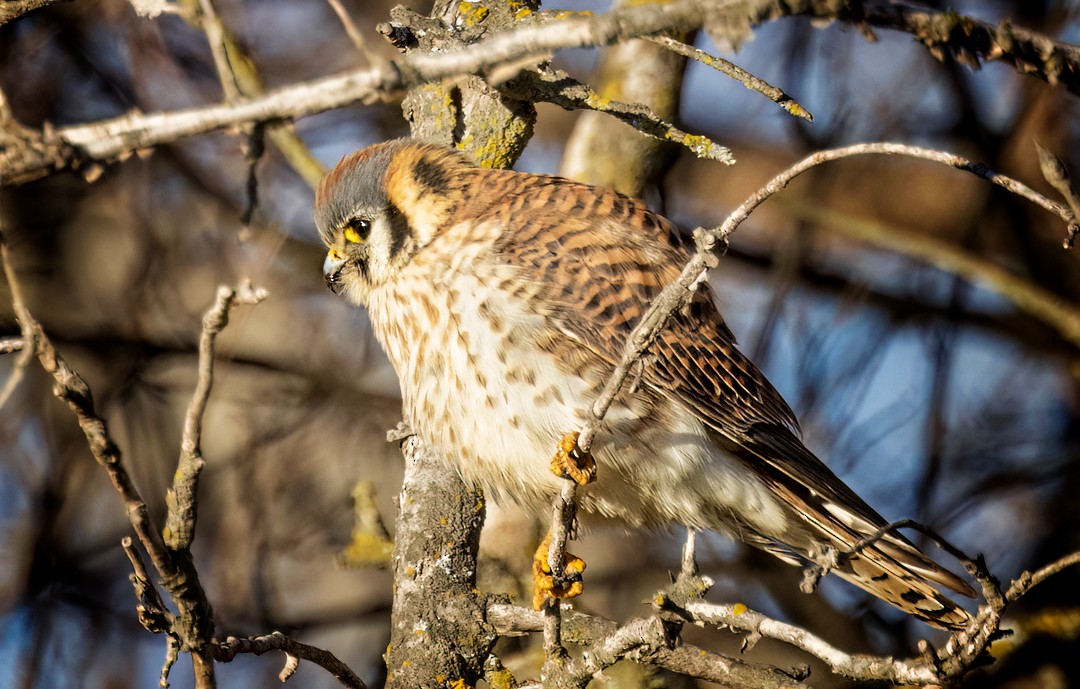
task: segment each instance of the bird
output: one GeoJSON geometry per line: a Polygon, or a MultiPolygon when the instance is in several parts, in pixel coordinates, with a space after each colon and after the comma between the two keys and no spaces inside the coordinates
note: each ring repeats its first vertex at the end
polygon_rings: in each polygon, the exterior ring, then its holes
{"type": "MultiPolygon", "coordinates": [[[[497,501],[511,500],[539,513],[549,510],[567,475],[584,484],[577,496],[584,518],[636,528],[686,528],[722,532],[798,566],[809,566],[832,554],[831,572],[914,617],[939,628],[958,629],[970,623],[971,615],[939,589],[975,597],[971,585],[920,551],[842,481],[802,441],[796,415],[759,369],[740,351],[707,283],[670,321],[649,350],[636,385],[621,392],[606,415],[588,456],[577,455],[571,430],[583,426],[592,403],[618,363],[631,330],[660,291],[674,281],[692,253],[692,243],[677,225],[628,196],[559,177],[479,167],[453,149],[406,138],[377,143],[343,157],[317,186],[314,213],[316,229],[328,249],[322,270],[329,289],[366,310],[373,330],[395,370],[401,386],[404,419],[421,438],[440,450],[465,481],[497,501]],[[563,464],[545,461],[557,443],[563,464]]],[[[581,591],[551,590],[550,584],[535,599],[581,591]]],[[[533,563],[538,582],[547,561],[533,563]]]]}

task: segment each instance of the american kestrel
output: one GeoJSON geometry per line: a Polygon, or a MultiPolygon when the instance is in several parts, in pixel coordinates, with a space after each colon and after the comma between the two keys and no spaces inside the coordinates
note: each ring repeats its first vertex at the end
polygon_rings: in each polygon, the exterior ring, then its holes
{"type": "MultiPolygon", "coordinates": [[[[676,278],[691,252],[677,226],[629,197],[562,178],[475,167],[455,152],[405,139],[378,144],[346,156],[323,180],[316,193],[315,221],[328,250],[323,272],[330,288],[367,309],[373,329],[399,376],[407,423],[453,462],[463,478],[497,500],[504,496],[546,514],[562,483],[546,462],[559,438],[583,425],[589,408],[620,358],[627,335],[661,289],[676,278]]],[[[622,393],[608,413],[592,449],[599,477],[578,492],[582,511],[637,527],[684,526],[725,532],[796,565],[819,562],[826,553],[842,553],[888,523],[803,445],[794,413],[760,371],[739,350],[706,285],[688,308],[674,317],[650,351],[639,385],[622,393]]],[[[902,610],[936,626],[955,628],[968,622],[969,614],[937,590],[936,584],[973,597],[971,586],[927,557],[900,534],[891,533],[833,567],[834,573],[902,610]]]]}

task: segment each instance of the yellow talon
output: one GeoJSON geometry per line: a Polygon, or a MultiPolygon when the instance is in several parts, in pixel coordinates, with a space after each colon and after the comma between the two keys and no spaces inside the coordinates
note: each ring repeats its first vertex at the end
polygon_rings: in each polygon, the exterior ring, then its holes
{"type": "Polygon", "coordinates": [[[540,610],[548,599],[559,599],[576,597],[583,592],[583,583],[580,576],[586,567],[586,563],[569,552],[565,553],[563,583],[556,585],[548,560],[551,538],[550,532],[543,540],[535,552],[532,566],[534,579],[534,587],[533,606],[535,610],[540,610]]]}
{"type": "Polygon", "coordinates": [[[572,432],[567,434],[560,440],[557,451],[550,464],[551,471],[558,476],[571,479],[583,486],[595,480],[597,470],[595,462],[590,453],[581,451],[577,443],[580,433],[572,432]]]}

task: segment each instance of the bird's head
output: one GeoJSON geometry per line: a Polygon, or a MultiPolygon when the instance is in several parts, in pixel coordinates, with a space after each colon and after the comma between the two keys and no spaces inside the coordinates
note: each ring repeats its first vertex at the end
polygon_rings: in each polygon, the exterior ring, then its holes
{"type": "Polygon", "coordinates": [[[444,226],[455,207],[458,172],[471,168],[457,153],[404,138],[374,145],[346,156],[324,178],[316,191],[315,220],[318,231],[328,249],[323,268],[326,284],[336,293],[343,293],[352,301],[363,304],[371,290],[385,284],[444,226]]]}

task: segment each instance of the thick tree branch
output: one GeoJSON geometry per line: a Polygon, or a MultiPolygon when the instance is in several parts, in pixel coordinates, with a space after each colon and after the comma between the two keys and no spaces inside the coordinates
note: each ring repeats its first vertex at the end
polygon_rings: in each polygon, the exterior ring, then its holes
{"type": "Polygon", "coordinates": [[[135,113],[106,121],[6,136],[0,151],[0,184],[18,184],[64,168],[93,168],[89,163],[119,160],[139,150],[218,129],[252,123],[291,120],[445,78],[470,74],[488,75],[506,65],[543,57],[558,49],[606,45],[625,39],[672,30],[689,30],[721,20],[748,19],[754,24],[796,14],[871,24],[909,32],[931,48],[1012,61],[1019,68],[1080,93],[1080,53],[1076,48],[1006,24],[995,28],[959,15],[885,3],[841,3],[816,1],[758,2],[734,7],[720,0],[680,0],[670,3],[621,8],[605,14],[524,25],[462,48],[429,53],[414,51],[395,62],[290,86],[234,103],[151,114],[135,113]]]}
{"type": "MultiPolygon", "coordinates": [[[[553,680],[554,684],[545,682],[544,686],[585,686],[581,682],[620,659],[629,658],[668,670],[733,687],[753,687],[761,689],[802,688],[799,675],[782,672],[769,666],[757,665],[720,655],[691,644],[681,643],[673,644],[666,636],[659,618],[638,618],[621,625],[599,617],[568,609],[563,611],[564,635],[569,642],[585,647],[580,660],[568,664],[553,680]]],[[[542,631],[545,623],[543,613],[500,602],[491,602],[487,608],[487,620],[503,635],[542,631]]]]}
{"type": "Polygon", "coordinates": [[[35,10],[48,6],[57,2],[59,0],[3,0],[0,4],[0,26],[5,24],[35,10]]]}
{"type": "Polygon", "coordinates": [[[1061,85],[1074,94],[1080,94],[1080,47],[1057,41],[1037,32],[1014,26],[1007,19],[994,25],[946,10],[935,10],[915,5],[879,0],[769,0],[758,4],[751,21],[757,23],[783,16],[801,15],[895,30],[907,33],[924,45],[940,60],[948,54],[960,62],[977,68],[980,60],[998,60],[1011,64],[1022,74],[1034,76],[1053,85],[1061,85]]]}
{"type": "Polygon", "coordinates": [[[483,663],[496,639],[493,629],[484,620],[483,600],[475,593],[477,552],[485,511],[483,495],[466,488],[455,472],[424,443],[405,429],[392,432],[392,440],[405,436],[401,446],[405,457],[405,472],[394,536],[393,568],[395,585],[390,646],[386,655],[388,687],[404,689],[432,685],[431,678],[442,677],[448,685],[460,681],[471,687],[483,673],[483,663]]]}

